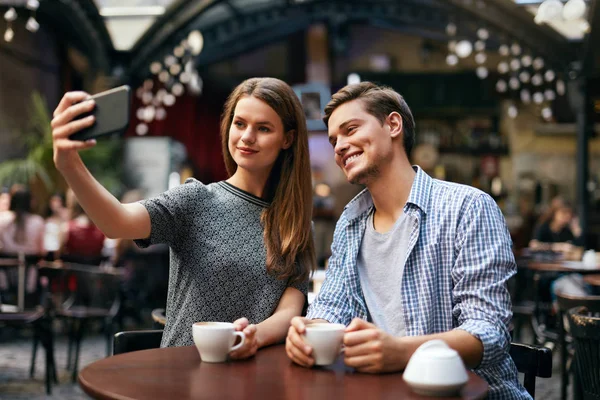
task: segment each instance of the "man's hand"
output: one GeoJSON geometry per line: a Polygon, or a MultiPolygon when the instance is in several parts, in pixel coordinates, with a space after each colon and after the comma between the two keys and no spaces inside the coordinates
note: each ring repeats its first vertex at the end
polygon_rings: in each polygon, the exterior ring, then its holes
{"type": "Polygon", "coordinates": [[[229,355],[231,359],[237,359],[237,360],[250,358],[255,355],[259,347],[257,335],[257,329],[255,324],[249,324],[248,318],[240,318],[234,322],[234,327],[236,331],[241,331],[245,334],[245,338],[243,346],[236,350],[232,351],[229,355]]]}
{"type": "Polygon", "coordinates": [[[310,367],[314,365],[314,359],[312,356],[312,348],[305,343],[303,336],[305,332],[306,326],[310,321],[309,319],[301,317],[294,317],[291,322],[286,340],[286,352],[289,358],[295,363],[304,367],[310,367]]]}
{"type": "Polygon", "coordinates": [[[347,328],[344,335],[345,355],[344,361],[347,366],[355,368],[358,372],[373,373],[377,373],[399,371],[405,368],[407,362],[399,340],[381,330],[374,325],[356,317],[347,328]]]}

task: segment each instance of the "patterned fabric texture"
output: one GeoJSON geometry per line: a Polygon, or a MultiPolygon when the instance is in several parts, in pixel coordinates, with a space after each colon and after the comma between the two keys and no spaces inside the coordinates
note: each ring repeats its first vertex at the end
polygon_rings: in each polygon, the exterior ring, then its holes
{"type": "MultiPolygon", "coordinates": [[[[139,246],[146,247],[151,244],[164,243],[170,245],[170,269],[166,313],[167,319],[161,347],[193,345],[192,324],[201,321],[231,322],[244,316],[252,323],[260,323],[273,314],[288,283],[277,279],[266,272],[266,250],[263,239],[263,229],[260,220],[261,213],[268,203],[225,182],[221,182],[205,185],[194,179],[188,179],[185,183],[154,198],[140,202],[148,209],[151,221],[151,235],[149,239],[135,241],[139,246]]],[[[299,284],[294,286],[306,295],[309,281],[299,284]]]]}
{"type": "MultiPolygon", "coordinates": [[[[505,282],[516,273],[516,265],[511,248],[512,244],[502,213],[490,196],[472,187],[432,179],[417,166],[416,175],[404,212],[415,217],[409,244],[403,279],[397,293],[401,296],[407,336],[415,336],[445,332],[454,329],[465,330],[482,341],[484,349],[482,363],[473,371],[489,382],[489,399],[526,399],[531,398],[518,381],[516,368],[509,354],[510,338],[508,327],[512,316],[510,299],[505,282]]],[[[352,318],[368,319],[368,311],[360,284],[356,262],[369,214],[373,208],[373,200],[366,189],[347,205],[336,227],[326,278],[317,297],[308,309],[308,317],[312,319],[322,318],[331,322],[349,324],[352,318]]]]}

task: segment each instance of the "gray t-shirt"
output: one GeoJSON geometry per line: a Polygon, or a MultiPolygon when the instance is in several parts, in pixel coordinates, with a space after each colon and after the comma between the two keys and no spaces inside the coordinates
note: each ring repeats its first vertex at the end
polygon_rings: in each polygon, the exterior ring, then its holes
{"type": "Polygon", "coordinates": [[[284,291],[290,285],[307,295],[308,281],[293,285],[269,275],[266,270],[266,251],[260,217],[263,210],[269,203],[226,182],[221,182],[205,185],[194,179],[188,179],[184,184],[155,197],[141,202],[149,212],[151,221],[151,238],[135,241],[141,247],[164,242],[170,246],[170,270],[166,312],[167,320],[162,340],[161,347],[193,345],[192,324],[201,321],[231,322],[244,316],[252,323],[259,323],[271,316],[275,310],[284,291]]]}
{"type": "Polygon", "coordinates": [[[404,312],[402,306],[401,285],[410,235],[414,224],[410,216],[403,213],[387,233],[379,233],[374,229],[373,210],[367,221],[367,226],[361,244],[357,260],[357,266],[361,285],[371,321],[382,330],[394,336],[405,336],[404,312]]]}

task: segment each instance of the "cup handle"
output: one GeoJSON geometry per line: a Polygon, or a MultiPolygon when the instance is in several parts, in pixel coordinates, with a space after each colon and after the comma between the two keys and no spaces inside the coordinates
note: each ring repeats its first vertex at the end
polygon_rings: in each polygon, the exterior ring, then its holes
{"type": "Polygon", "coordinates": [[[233,333],[235,336],[239,336],[241,339],[240,343],[239,343],[230,349],[230,352],[238,349],[244,344],[245,340],[245,334],[242,332],[237,331],[233,333]]]}

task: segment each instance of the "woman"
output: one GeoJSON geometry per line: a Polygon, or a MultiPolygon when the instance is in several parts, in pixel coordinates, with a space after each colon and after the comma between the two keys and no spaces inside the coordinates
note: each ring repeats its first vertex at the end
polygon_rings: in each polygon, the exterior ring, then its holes
{"type": "Polygon", "coordinates": [[[64,230],[64,226],[69,219],[69,213],[67,209],[64,205],[64,200],[61,194],[56,193],[50,197],[46,214],[44,245],[45,249],[48,253],[48,259],[53,260],[55,259],[61,245],[61,234],[64,230]]]}
{"type": "Polygon", "coordinates": [[[67,93],[56,110],[52,121],[55,164],[74,191],[89,216],[108,237],[136,239],[141,246],[157,243],[167,243],[171,248],[171,259],[166,327],[163,336],[162,346],[192,345],[191,324],[200,321],[236,321],[236,328],[247,334],[244,346],[231,354],[231,358],[248,358],[261,347],[284,340],[291,318],[301,314],[305,301],[309,273],[315,264],[311,228],[312,204],[307,130],[301,105],[293,90],[282,81],[271,78],[255,78],[244,81],[235,89],[226,102],[221,125],[222,148],[226,166],[230,176],[226,181],[205,185],[193,179],[155,198],[135,203],[121,204],[93,178],[82,162],[77,151],[95,146],[95,141],[77,142],[68,140],[70,134],[93,124],[93,115],[73,122],[75,116],[93,109],[93,101],[83,101],[88,95],[81,92],[67,93]]]}
{"type": "Polygon", "coordinates": [[[540,225],[536,231],[533,239],[530,243],[530,248],[536,250],[550,250],[567,253],[573,251],[575,247],[582,245],[581,230],[572,208],[569,203],[563,201],[558,203],[553,207],[552,211],[547,220],[540,225]]]}
{"type": "Polygon", "coordinates": [[[67,223],[63,225],[60,253],[60,257],[63,261],[94,265],[99,265],[102,261],[102,252],[105,240],[105,235],[90,219],[86,214],[79,203],[73,191],[70,188],[67,192],[67,207],[70,218],[67,223]]]}
{"type": "MultiPolygon", "coordinates": [[[[15,256],[21,253],[27,256],[38,256],[42,257],[45,253],[44,246],[44,234],[45,230],[43,217],[33,214],[31,210],[31,195],[25,188],[17,187],[11,194],[9,211],[0,214],[0,251],[5,255],[15,256]]],[[[26,293],[33,293],[36,287],[37,271],[34,266],[28,269],[26,288],[26,293]]],[[[8,282],[5,272],[0,273],[0,290],[8,290],[8,282]]]]}

